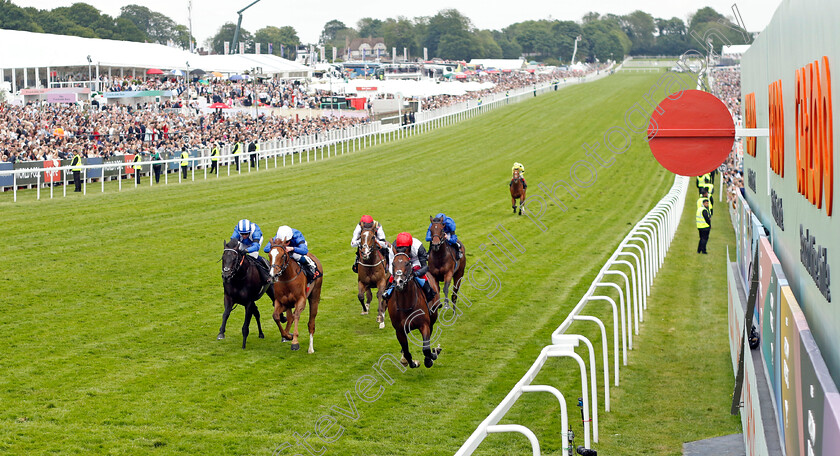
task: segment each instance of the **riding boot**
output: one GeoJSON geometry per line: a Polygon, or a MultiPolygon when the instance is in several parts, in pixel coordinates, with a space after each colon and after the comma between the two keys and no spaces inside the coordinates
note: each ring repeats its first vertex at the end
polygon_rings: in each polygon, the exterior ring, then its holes
{"type": "Polygon", "coordinates": [[[460,242],[459,240],[456,244],[456,245],[453,246],[455,251],[455,260],[459,262],[461,254],[460,249],[460,242]]]}
{"type": "Polygon", "coordinates": [[[257,263],[262,283],[265,284],[270,282],[271,278],[269,272],[269,268],[267,262],[261,255],[258,259],[257,263]]]}
{"type": "Polygon", "coordinates": [[[434,299],[436,294],[432,288],[428,280],[427,279],[424,283],[422,288],[424,292],[426,299],[427,302],[432,302],[434,299]]]}
{"type": "Polygon", "coordinates": [[[388,270],[389,266],[389,250],[386,246],[385,248],[380,248],[380,253],[382,254],[384,261],[386,270],[388,270]]]}
{"type": "Polygon", "coordinates": [[[352,268],[351,268],[354,273],[358,273],[359,253],[357,249],[356,254],[356,256],[352,268]]]}
{"type": "Polygon", "coordinates": [[[313,281],[319,277],[320,275],[317,269],[317,266],[313,260],[307,256],[303,256],[305,259],[306,267],[310,273],[308,275],[309,281],[313,281]]]}

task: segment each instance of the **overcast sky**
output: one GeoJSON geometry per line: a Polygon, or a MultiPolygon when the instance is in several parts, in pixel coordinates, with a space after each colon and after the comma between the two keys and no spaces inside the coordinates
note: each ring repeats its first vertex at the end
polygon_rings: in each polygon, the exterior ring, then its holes
{"type": "MultiPolygon", "coordinates": [[[[376,0],[348,1],[325,0],[317,1],[299,0],[295,1],[262,0],[243,13],[242,27],[252,33],[265,26],[294,26],[303,43],[316,42],[325,23],[336,18],[351,27],[363,16],[383,19],[400,15],[412,18],[418,16],[432,16],[440,10],[457,5],[457,9],[472,20],[475,26],[482,29],[501,29],[513,23],[527,20],[554,19],[579,21],[584,14],[590,11],[622,15],[640,9],[656,17],[669,18],[675,16],[685,20],[689,14],[704,6],[710,6],[726,16],[733,16],[731,8],[735,0],[558,0],[516,0],[512,1],[462,0],[456,2],[437,0],[413,1],[376,0]]],[[[192,27],[200,46],[225,22],[236,22],[238,10],[248,5],[252,0],[193,0],[192,27]]],[[[187,25],[189,0],[83,0],[110,15],[118,17],[120,7],[127,4],[139,4],[166,15],[178,23],[187,25]]],[[[769,22],[780,0],[738,0],[737,4],[748,31],[761,31],[769,22]]],[[[74,4],[75,0],[11,0],[18,5],[47,9],[74,4]]]]}

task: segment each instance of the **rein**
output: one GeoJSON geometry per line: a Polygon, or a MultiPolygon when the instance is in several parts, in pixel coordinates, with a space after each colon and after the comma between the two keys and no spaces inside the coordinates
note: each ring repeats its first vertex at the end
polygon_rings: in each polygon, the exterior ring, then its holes
{"type": "MultiPolygon", "coordinates": [[[[275,277],[273,281],[275,283],[287,283],[292,281],[296,279],[302,272],[302,268],[298,267],[298,272],[291,278],[287,280],[279,280],[279,278],[285,271],[288,267],[291,261],[289,254],[284,249],[284,262],[279,272],[275,277]]],[[[277,265],[273,264],[271,266],[272,268],[277,265]]]]}

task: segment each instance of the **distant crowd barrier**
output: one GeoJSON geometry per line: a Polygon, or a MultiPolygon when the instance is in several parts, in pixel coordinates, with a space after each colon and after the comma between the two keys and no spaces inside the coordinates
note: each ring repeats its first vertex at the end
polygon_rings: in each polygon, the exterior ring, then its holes
{"type": "MultiPolygon", "coordinates": [[[[244,151],[236,156],[232,152],[235,144],[229,143],[221,146],[218,161],[219,172],[214,176],[231,175],[231,167],[238,158],[241,167],[233,173],[252,172],[271,167],[288,166],[297,163],[315,161],[404,138],[454,124],[505,105],[518,102],[577,83],[592,81],[609,75],[609,69],[580,78],[573,78],[511,90],[506,93],[494,93],[442,108],[417,112],[413,124],[384,124],[380,121],[366,123],[291,139],[279,139],[259,142],[259,150],[255,152],[255,165],[251,166],[251,153],[244,151]]],[[[133,166],[139,165],[141,176],[149,177],[148,186],[154,185],[152,165],[162,165],[161,177],[163,185],[169,185],[169,179],[181,181],[180,164],[182,160],[178,151],[176,156],[157,161],[145,160],[133,162],[134,155],[114,156],[108,159],[93,157],[86,159],[81,171],[83,194],[87,194],[89,185],[99,182],[101,191],[105,192],[105,181],[118,180],[118,191],[122,190],[123,180],[135,178],[133,166]]],[[[36,198],[40,200],[42,190],[48,190],[50,199],[55,195],[55,187],[61,186],[61,196],[66,196],[67,186],[73,183],[71,160],[47,160],[30,162],[0,163],[0,190],[14,192],[13,200],[17,201],[18,189],[36,189],[36,198]]],[[[189,180],[194,181],[197,177],[207,180],[212,161],[210,147],[189,149],[189,180]]]]}
{"type": "Polygon", "coordinates": [[[602,361],[604,410],[610,412],[610,385],[608,332],[605,325],[599,318],[585,313],[587,307],[600,303],[608,303],[612,310],[612,344],[614,385],[619,386],[619,351],[622,355],[623,365],[627,366],[627,348],[633,349],[633,333],[639,335],[639,324],[643,319],[652,282],[662,264],[676,232],[684,206],[689,178],[678,175],[669,192],[628,233],[598,273],[587,291],[563,322],[551,335],[551,345],[544,347],[532,366],[500,403],[477,428],[457,452],[456,456],[470,456],[490,433],[517,432],[528,437],[534,455],[540,455],[540,446],[534,432],[522,425],[502,425],[498,424],[522,394],[532,392],[549,392],[559,401],[562,449],[559,454],[571,454],[568,445],[569,420],[566,401],[563,393],[553,386],[531,384],[550,357],[567,357],[573,359],[579,367],[584,427],[584,446],[591,449],[591,441],[598,442],[598,388],[596,378],[599,368],[596,362],[593,344],[586,336],[568,332],[573,322],[594,322],[600,330],[603,357],[602,361]],[[588,364],[574,349],[582,344],[586,346],[588,353],[588,364]],[[607,281],[610,274],[623,278],[623,286],[607,281]],[[618,303],[610,296],[603,293],[604,289],[615,289],[619,297],[618,303]]]}

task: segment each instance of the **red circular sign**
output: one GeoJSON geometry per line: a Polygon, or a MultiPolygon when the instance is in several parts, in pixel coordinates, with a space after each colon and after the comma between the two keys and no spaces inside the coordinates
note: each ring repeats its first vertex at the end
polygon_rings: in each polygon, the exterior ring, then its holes
{"type": "Polygon", "coordinates": [[[735,134],[734,123],[731,115],[723,102],[710,93],[698,90],[685,90],[678,99],[665,98],[658,106],[651,116],[648,128],[648,140],[653,155],[662,166],[676,174],[686,176],[697,176],[710,172],[718,167],[726,159],[732,148],[735,134]]]}

